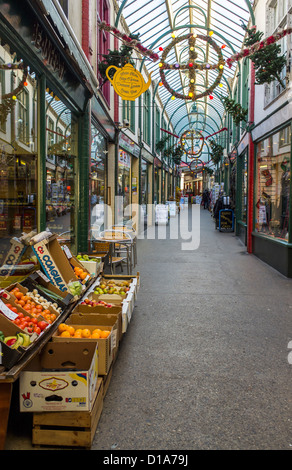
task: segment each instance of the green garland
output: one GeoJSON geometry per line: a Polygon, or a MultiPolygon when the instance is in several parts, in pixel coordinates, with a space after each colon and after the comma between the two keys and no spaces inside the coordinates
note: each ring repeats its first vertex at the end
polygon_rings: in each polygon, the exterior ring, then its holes
{"type": "Polygon", "coordinates": [[[281,45],[275,43],[275,38],[273,37],[268,38],[265,47],[261,41],[264,33],[260,31],[256,31],[255,27],[249,29],[244,25],[242,25],[243,29],[248,33],[244,43],[245,46],[252,46],[256,44],[260,44],[259,49],[251,55],[249,56],[250,60],[254,63],[256,84],[261,85],[266,83],[270,83],[276,80],[281,84],[282,88],[285,88],[286,86],[281,77],[281,74],[287,62],[286,54],[281,54],[281,45]]]}
{"type": "MultiPolygon", "coordinates": [[[[106,71],[108,67],[113,66],[120,68],[124,67],[128,62],[135,67],[135,62],[131,59],[133,48],[124,44],[123,44],[119,50],[109,50],[109,53],[103,55],[103,60],[98,64],[98,68],[103,80],[102,86],[108,79],[106,75],[106,71]]],[[[109,72],[110,77],[112,79],[116,71],[113,67],[109,72]]],[[[139,35],[131,35],[132,38],[138,38],[139,35]]]]}
{"type": "Polygon", "coordinates": [[[216,164],[220,163],[221,159],[221,158],[223,155],[223,153],[224,147],[223,147],[219,144],[218,144],[213,140],[210,141],[211,151],[211,160],[212,160],[214,164],[216,164]]]}
{"type": "Polygon", "coordinates": [[[248,114],[248,110],[243,108],[240,104],[235,101],[235,100],[228,97],[223,97],[222,100],[226,110],[232,117],[234,121],[234,123],[238,126],[243,121],[247,121],[248,114]]]}

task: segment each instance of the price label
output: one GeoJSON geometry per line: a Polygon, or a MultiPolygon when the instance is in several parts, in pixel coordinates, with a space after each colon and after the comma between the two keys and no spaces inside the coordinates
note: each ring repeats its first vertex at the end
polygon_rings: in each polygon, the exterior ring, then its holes
{"type": "Polygon", "coordinates": [[[65,244],[63,247],[63,251],[64,251],[68,259],[71,259],[72,257],[72,255],[69,249],[65,244]]]}
{"type": "Polygon", "coordinates": [[[0,302],[0,311],[9,319],[13,321],[14,320],[18,317],[18,314],[17,314],[9,309],[6,305],[1,299],[0,302]]]}

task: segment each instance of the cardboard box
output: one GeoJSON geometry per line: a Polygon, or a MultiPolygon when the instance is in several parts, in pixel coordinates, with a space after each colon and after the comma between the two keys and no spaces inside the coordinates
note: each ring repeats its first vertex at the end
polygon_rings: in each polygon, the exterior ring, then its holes
{"type": "Polygon", "coordinates": [[[68,290],[68,284],[73,281],[78,281],[78,280],[66,255],[59,243],[57,239],[57,235],[55,234],[37,243],[32,246],[34,252],[38,258],[44,272],[50,281],[63,292],[68,290]]]}
{"type": "Polygon", "coordinates": [[[19,385],[20,393],[20,412],[78,411],[89,411],[92,405],[98,377],[98,346],[96,342],[82,341],[78,342],[68,341],[62,342],[50,342],[46,344],[41,353],[32,360],[24,371],[20,375],[19,385]]]}
{"type": "MultiPolygon", "coordinates": [[[[87,255],[89,259],[88,261],[84,260],[80,260],[77,258],[80,263],[91,273],[94,277],[98,275],[100,271],[100,268],[102,264],[101,257],[100,258],[100,262],[95,261],[93,260],[99,257],[97,256],[93,256],[87,255]]],[[[80,254],[81,256],[83,255],[81,254],[80,254]]]]}
{"type": "Polygon", "coordinates": [[[84,304],[80,303],[73,309],[72,313],[81,314],[86,314],[91,315],[95,314],[108,315],[116,315],[119,319],[120,326],[120,330],[119,339],[121,339],[122,335],[125,331],[123,325],[125,321],[123,318],[124,317],[126,313],[122,311],[123,307],[124,306],[119,306],[105,307],[101,305],[91,306],[84,304]]]}
{"type": "Polygon", "coordinates": [[[112,327],[112,331],[113,335],[112,340],[112,346],[115,354],[118,348],[119,342],[122,336],[122,315],[120,310],[119,314],[106,314],[92,313],[88,314],[80,313],[72,313],[68,318],[65,323],[72,325],[101,325],[105,327],[109,326],[112,327]]]}
{"type": "MultiPolygon", "coordinates": [[[[106,338],[95,339],[79,338],[75,338],[61,337],[56,331],[52,336],[52,342],[66,343],[69,342],[73,344],[73,346],[79,343],[87,342],[98,343],[98,375],[106,375],[109,371],[113,358],[113,352],[115,336],[112,332],[113,327],[109,326],[106,327],[102,325],[87,325],[83,324],[81,328],[88,328],[91,332],[95,329],[98,328],[105,330],[110,330],[111,334],[106,338]]],[[[71,324],[75,329],[80,328],[80,323],[79,325],[71,324]]]]}

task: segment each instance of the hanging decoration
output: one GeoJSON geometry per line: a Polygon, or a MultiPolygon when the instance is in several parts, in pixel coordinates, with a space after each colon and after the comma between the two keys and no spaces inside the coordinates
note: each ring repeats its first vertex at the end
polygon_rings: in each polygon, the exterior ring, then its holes
{"type": "Polygon", "coordinates": [[[139,38],[132,35],[128,36],[125,34],[119,31],[118,29],[103,21],[97,25],[99,29],[108,32],[112,33],[113,35],[123,41],[124,44],[128,47],[136,50],[144,56],[145,56],[151,59],[151,60],[155,62],[159,60],[159,55],[153,52],[152,50],[148,49],[142,45],[138,39],[139,38]]]}
{"type": "Polygon", "coordinates": [[[224,148],[219,144],[217,143],[212,139],[210,142],[211,149],[211,153],[210,157],[214,164],[216,164],[220,163],[224,148]]]}
{"type": "Polygon", "coordinates": [[[124,100],[135,101],[136,97],[137,98],[148,89],[151,83],[151,72],[147,83],[145,83],[144,79],[141,73],[134,68],[131,64],[126,64],[123,68],[119,68],[113,65],[109,66],[106,70],[106,75],[109,80],[112,84],[116,93],[124,100]],[[116,71],[112,79],[110,76],[110,69],[115,69],[116,71]]]}
{"type": "Polygon", "coordinates": [[[22,79],[17,87],[9,93],[2,95],[0,107],[0,122],[2,126],[7,120],[8,115],[12,112],[16,104],[17,98],[19,94],[27,84],[28,69],[22,63],[14,64],[10,63],[8,64],[0,64],[0,70],[23,70],[23,75],[22,79]]]}
{"type": "Polygon", "coordinates": [[[204,138],[201,132],[191,129],[193,130],[188,130],[182,134],[180,141],[183,148],[189,158],[198,158],[200,154],[201,155],[204,145],[204,138]]]}
{"type": "Polygon", "coordinates": [[[201,98],[209,95],[212,96],[212,93],[216,87],[220,84],[224,69],[225,62],[223,57],[222,50],[210,36],[200,35],[189,33],[189,34],[175,38],[175,36],[171,42],[163,51],[159,65],[160,69],[161,82],[167,90],[171,93],[172,97],[181,99],[194,101],[201,98]],[[190,81],[188,94],[177,93],[167,82],[165,75],[165,70],[181,70],[188,71],[190,81]],[[179,43],[188,39],[189,47],[189,58],[188,63],[182,64],[177,63],[173,64],[169,64],[165,62],[168,53],[179,43]],[[199,39],[208,43],[215,51],[218,57],[218,61],[216,64],[202,63],[196,62],[198,54],[195,50],[196,43],[196,39],[199,39]],[[205,91],[201,93],[197,93],[196,88],[196,70],[204,71],[213,70],[218,70],[218,74],[213,84],[205,91]]]}
{"type": "Polygon", "coordinates": [[[248,110],[243,108],[240,104],[235,101],[235,100],[228,97],[222,97],[222,101],[224,105],[227,112],[232,116],[234,123],[238,126],[243,121],[247,121],[248,114],[248,110]]]}
{"type": "MultiPolygon", "coordinates": [[[[272,82],[276,79],[284,89],[286,85],[281,76],[283,70],[287,62],[286,54],[281,54],[281,45],[273,42],[270,42],[264,47],[260,49],[250,56],[250,60],[254,63],[255,73],[255,83],[259,85],[272,82]]],[[[264,34],[263,32],[257,31],[255,27],[249,29],[244,25],[241,27],[246,31],[247,35],[243,45],[251,46],[261,40],[264,34]]]]}
{"type": "MultiPolygon", "coordinates": [[[[230,68],[232,67],[234,62],[237,62],[246,57],[250,57],[257,52],[264,49],[266,47],[279,41],[287,35],[290,35],[292,32],[292,28],[287,28],[272,35],[265,39],[257,41],[249,47],[246,47],[239,52],[233,55],[226,60],[226,62],[230,68]]],[[[255,29],[257,26],[252,27],[255,29]]]]}

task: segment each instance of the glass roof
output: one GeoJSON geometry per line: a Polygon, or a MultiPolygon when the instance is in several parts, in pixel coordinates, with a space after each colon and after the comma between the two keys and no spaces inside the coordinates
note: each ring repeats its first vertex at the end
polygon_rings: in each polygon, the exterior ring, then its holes
{"type": "MultiPolygon", "coordinates": [[[[194,90],[196,95],[204,93],[217,80],[219,59],[218,52],[219,48],[225,60],[235,53],[241,50],[245,32],[241,25],[247,24],[252,13],[252,3],[247,0],[202,0],[198,1],[188,0],[118,0],[120,9],[118,17],[123,17],[131,34],[139,34],[139,41],[146,47],[159,54],[160,59],[164,49],[175,39],[176,44],[169,51],[164,62],[173,66],[170,70],[164,70],[166,83],[177,93],[188,96],[190,89],[190,80],[195,78],[194,90]],[[189,64],[191,59],[189,38],[179,41],[180,36],[188,36],[191,32],[195,37],[195,59],[197,63],[202,64],[202,70],[197,70],[193,76],[188,69],[183,69],[183,65],[189,64]],[[211,37],[218,47],[217,50],[201,36],[211,37]],[[181,64],[176,70],[174,64],[181,64]],[[218,66],[212,69],[213,64],[218,66]]],[[[186,130],[193,129],[202,132],[204,137],[210,136],[225,126],[221,118],[225,110],[220,97],[228,94],[230,79],[234,78],[235,66],[231,69],[225,64],[219,86],[215,88],[212,94],[213,100],[209,95],[196,99],[187,99],[172,97],[172,93],[164,86],[158,86],[161,81],[159,61],[154,62],[147,58],[141,61],[140,70],[144,64],[151,74],[158,94],[173,125],[174,133],[180,137],[186,130]]],[[[205,142],[201,159],[205,162],[209,160],[209,153],[208,146],[205,142]]],[[[117,29],[121,24],[116,24],[117,29]]]]}

